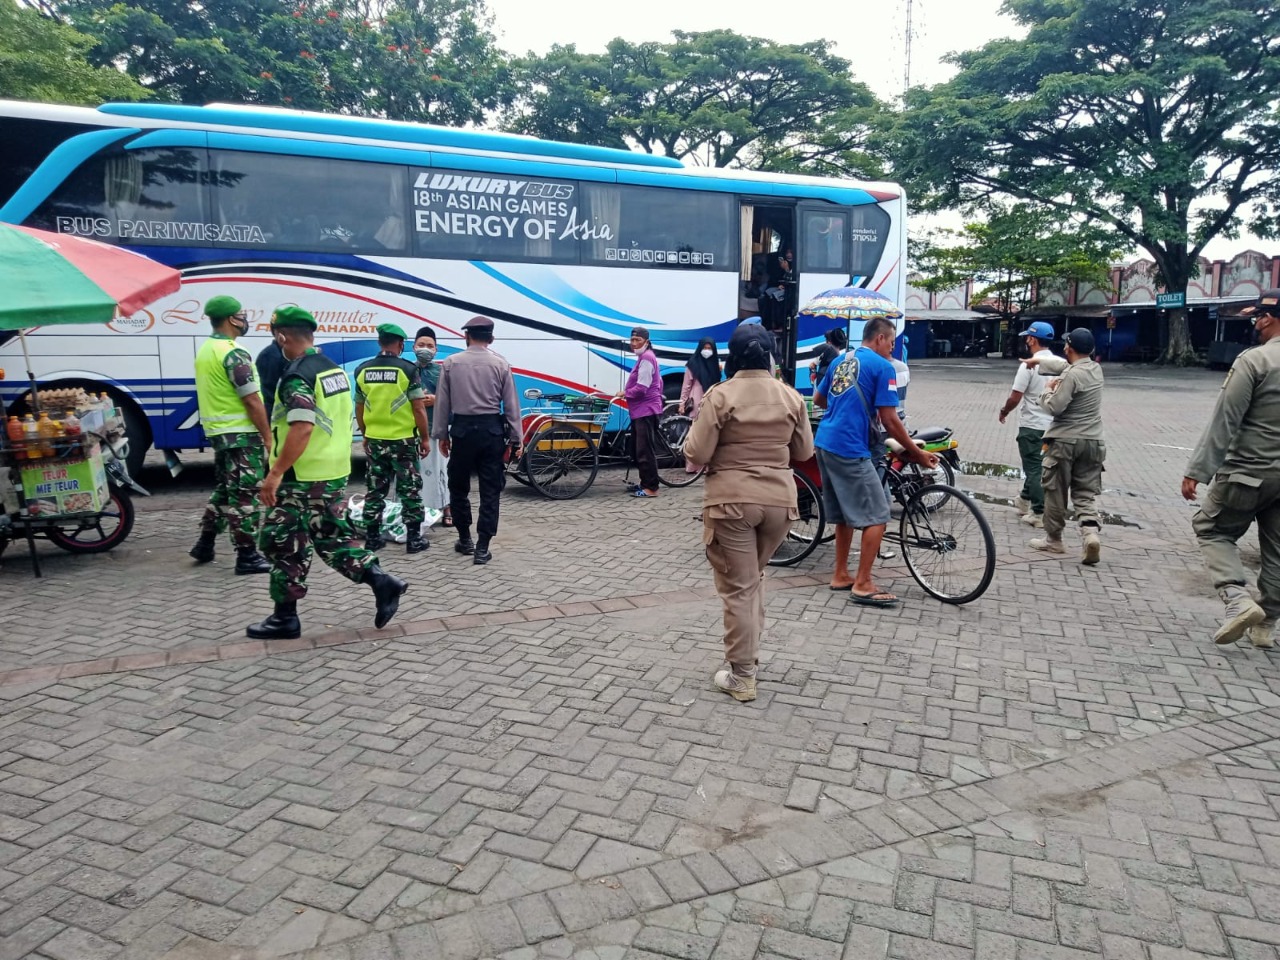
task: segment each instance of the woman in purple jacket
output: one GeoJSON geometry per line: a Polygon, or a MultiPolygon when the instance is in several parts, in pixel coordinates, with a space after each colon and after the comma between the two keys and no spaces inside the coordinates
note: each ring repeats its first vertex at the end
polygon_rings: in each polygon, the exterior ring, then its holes
{"type": "Polygon", "coordinates": [[[658,496],[658,479],[656,455],[656,440],[657,422],[664,405],[663,385],[657,359],[652,350],[648,330],[642,327],[636,327],[631,331],[630,346],[637,359],[623,391],[633,426],[631,437],[631,453],[639,472],[639,484],[631,495],[641,498],[650,498],[658,496]]]}

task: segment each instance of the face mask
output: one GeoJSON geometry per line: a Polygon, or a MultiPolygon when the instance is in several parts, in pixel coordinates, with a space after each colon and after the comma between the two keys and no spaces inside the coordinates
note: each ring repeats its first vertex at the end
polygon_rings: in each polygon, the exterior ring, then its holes
{"type": "Polygon", "coordinates": [[[414,354],[418,361],[425,364],[433,361],[437,353],[436,347],[414,347],[414,354]]]}
{"type": "Polygon", "coordinates": [[[711,359],[714,354],[714,351],[710,349],[704,349],[700,351],[700,355],[705,359],[711,359]]]}

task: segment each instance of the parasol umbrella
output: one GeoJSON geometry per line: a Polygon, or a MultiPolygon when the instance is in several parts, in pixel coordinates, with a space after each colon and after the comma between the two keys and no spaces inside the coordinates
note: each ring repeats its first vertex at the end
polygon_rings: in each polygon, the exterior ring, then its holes
{"type": "Polygon", "coordinates": [[[108,323],[118,314],[129,316],[156,300],[180,288],[180,272],[131,251],[82,238],[0,223],[0,287],[6,294],[0,301],[0,331],[17,329],[31,382],[33,405],[37,404],[36,383],[23,331],[30,327],[58,324],[108,323]]]}
{"type": "Polygon", "coordinates": [[[802,337],[820,337],[831,327],[830,320],[840,321],[851,343],[855,338],[854,323],[863,324],[868,321],[881,318],[896,320],[904,315],[891,298],[877,291],[857,287],[848,286],[824,292],[813,298],[798,312],[797,319],[802,337]]]}

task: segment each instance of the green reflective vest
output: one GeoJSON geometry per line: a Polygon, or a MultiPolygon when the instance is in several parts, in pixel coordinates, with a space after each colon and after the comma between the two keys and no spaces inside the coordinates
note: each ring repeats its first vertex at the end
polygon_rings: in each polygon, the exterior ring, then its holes
{"type": "Polygon", "coordinates": [[[418,386],[416,365],[400,357],[380,355],[358,366],[355,377],[358,392],[363,399],[365,434],[367,438],[381,440],[400,440],[414,437],[416,428],[413,406],[407,394],[418,386]]]}
{"type": "Polygon", "coordinates": [[[228,375],[225,364],[227,355],[237,347],[235,340],[216,334],[206,340],[198,352],[195,363],[195,376],[200,420],[206,437],[240,433],[256,433],[257,429],[250,418],[243,403],[228,375]]]}
{"type": "Polygon", "coordinates": [[[319,352],[310,352],[291,362],[282,374],[272,415],[273,461],[279,457],[289,428],[287,420],[288,411],[281,399],[281,390],[289,379],[300,378],[311,386],[315,399],[315,423],[306,449],[283,479],[309,482],[345,479],[350,475],[353,436],[352,423],[354,409],[349,378],[345,370],[319,352]]]}

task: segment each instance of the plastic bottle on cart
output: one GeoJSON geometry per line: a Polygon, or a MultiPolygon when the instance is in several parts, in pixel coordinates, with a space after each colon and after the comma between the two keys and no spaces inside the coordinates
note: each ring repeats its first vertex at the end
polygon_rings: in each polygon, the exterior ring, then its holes
{"type": "Polygon", "coordinates": [[[82,429],[80,421],[76,415],[74,410],[66,410],[65,419],[62,422],[66,437],[79,437],[82,433],[82,429]]]}
{"type": "Polygon", "coordinates": [[[27,459],[25,447],[25,433],[22,422],[15,416],[9,416],[7,423],[7,437],[15,460],[27,459]]]}
{"type": "Polygon", "coordinates": [[[122,428],[119,409],[111,398],[106,392],[101,392],[99,397],[104,415],[104,429],[109,434],[114,434],[120,432],[122,428]]]}
{"type": "Polygon", "coordinates": [[[38,433],[40,440],[41,450],[43,457],[53,457],[55,453],[54,441],[57,435],[57,428],[55,422],[50,419],[47,412],[41,412],[38,424],[38,433]]]}
{"type": "Polygon", "coordinates": [[[32,415],[27,414],[23,421],[24,438],[25,442],[27,459],[32,460],[40,459],[43,455],[39,434],[38,426],[32,415]]]}

